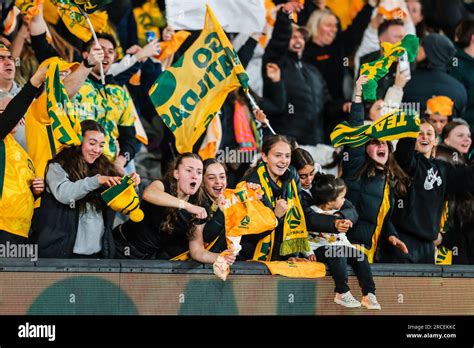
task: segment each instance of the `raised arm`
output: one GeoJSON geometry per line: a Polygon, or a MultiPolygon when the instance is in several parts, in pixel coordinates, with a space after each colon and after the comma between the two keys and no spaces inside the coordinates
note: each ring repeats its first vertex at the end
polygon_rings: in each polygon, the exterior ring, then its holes
{"type": "Polygon", "coordinates": [[[4,139],[15,127],[24,115],[38,92],[45,79],[46,73],[46,68],[44,67],[37,70],[30,80],[14,98],[9,103],[6,107],[0,118],[0,139],[4,139]]]}
{"type": "Polygon", "coordinates": [[[156,180],[149,185],[143,192],[143,200],[155,205],[165,207],[171,208],[184,209],[190,213],[196,215],[200,219],[205,219],[207,215],[206,209],[202,207],[196,206],[186,201],[180,199],[166,192],[163,182],[159,180],[156,180]]]}

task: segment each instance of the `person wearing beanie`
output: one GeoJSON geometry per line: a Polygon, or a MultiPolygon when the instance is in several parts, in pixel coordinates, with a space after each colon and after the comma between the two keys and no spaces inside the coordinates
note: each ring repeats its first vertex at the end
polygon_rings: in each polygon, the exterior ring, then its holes
{"type": "Polygon", "coordinates": [[[453,117],[462,117],[467,104],[467,94],[464,86],[447,72],[448,67],[451,63],[456,51],[454,45],[446,36],[438,34],[430,34],[423,39],[422,46],[426,55],[426,60],[417,69],[412,75],[412,79],[408,83],[405,88],[403,102],[408,103],[420,103],[420,114],[425,113],[427,101],[435,95],[439,95],[448,97],[454,102],[453,117]]]}
{"type": "Polygon", "coordinates": [[[425,113],[428,119],[433,125],[435,128],[436,134],[439,138],[443,130],[443,129],[449,121],[449,117],[451,117],[453,113],[453,109],[454,103],[449,97],[443,96],[434,96],[427,101],[425,113]]]}

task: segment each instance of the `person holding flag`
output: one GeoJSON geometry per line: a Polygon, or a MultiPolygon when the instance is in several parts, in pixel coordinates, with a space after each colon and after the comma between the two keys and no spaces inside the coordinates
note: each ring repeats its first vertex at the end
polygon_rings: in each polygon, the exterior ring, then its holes
{"type": "MultiPolygon", "coordinates": [[[[101,47],[104,53],[104,57],[102,63],[107,82],[103,85],[100,79],[100,68],[99,64],[92,66],[85,65],[92,69],[90,74],[74,97],[73,101],[84,107],[79,111],[79,120],[91,119],[96,121],[104,127],[106,134],[106,144],[104,153],[111,161],[114,161],[117,171],[123,175],[125,166],[134,158],[136,145],[133,108],[130,94],[122,87],[116,83],[112,76],[107,74],[116,57],[116,52],[117,44],[114,38],[108,34],[98,34],[98,39],[101,47]]],[[[86,61],[92,50],[96,45],[94,40],[90,40],[85,46],[82,55],[86,61]]]]}
{"type": "Polygon", "coordinates": [[[25,116],[25,133],[28,152],[35,164],[37,175],[43,179],[47,162],[66,146],[81,145],[81,133],[77,114],[71,104],[69,98],[74,96],[91,71],[85,64],[97,65],[103,58],[103,50],[95,46],[88,58],[89,62],[75,63],[68,63],[58,57],[49,58],[40,65],[48,68],[46,88],[32,103],[25,116]]]}
{"type": "Polygon", "coordinates": [[[387,114],[371,126],[364,126],[364,108],[362,102],[362,86],[367,83],[367,76],[361,75],[356,83],[355,94],[348,123],[338,125],[330,136],[334,146],[345,145],[343,150],[347,155],[347,160],[342,160],[343,172],[343,178],[347,186],[347,199],[353,203],[359,215],[359,219],[347,233],[348,240],[359,250],[363,251],[370,263],[377,259],[377,250],[382,240],[388,239],[391,248],[395,247],[400,248],[401,252],[408,253],[407,249],[404,243],[396,237],[396,232],[390,218],[395,204],[395,192],[400,196],[405,195],[408,189],[408,178],[395,160],[391,143],[387,141],[406,136],[416,137],[419,129],[419,122],[413,115],[397,114],[387,114]]]}

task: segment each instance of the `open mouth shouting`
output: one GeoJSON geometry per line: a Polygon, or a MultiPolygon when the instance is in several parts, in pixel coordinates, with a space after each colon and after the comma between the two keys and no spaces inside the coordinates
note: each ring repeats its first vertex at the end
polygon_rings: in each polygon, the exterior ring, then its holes
{"type": "Polygon", "coordinates": [[[211,187],[212,195],[216,197],[222,194],[224,190],[224,186],[220,184],[219,185],[215,185],[211,187]]]}

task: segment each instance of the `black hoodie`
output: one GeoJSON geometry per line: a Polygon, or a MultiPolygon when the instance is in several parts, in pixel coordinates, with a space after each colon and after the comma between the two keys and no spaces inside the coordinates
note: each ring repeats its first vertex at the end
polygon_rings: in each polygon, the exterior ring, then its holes
{"type": "Polygon", "coordinates": [[[397,231],[409,234],[421,240],[428,241],[436,240],[440,231],[440,221],[447,194],[455,194],[463,192],[474,192],[474,167],[456,167],[444,161],[432,158],[428,159],[421,154],[414,151],[416,139],[410,138],[404,138],[398,142],[395,154],[397,161],[405,172],[411,177],[411,183],[406,197],[397,198],[392,217],[392,221],[397,231]]]}

